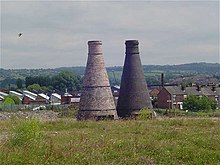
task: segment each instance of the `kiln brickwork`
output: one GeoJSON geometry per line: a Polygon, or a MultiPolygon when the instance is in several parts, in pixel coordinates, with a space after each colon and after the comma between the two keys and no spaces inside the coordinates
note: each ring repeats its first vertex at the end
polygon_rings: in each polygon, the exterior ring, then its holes
{"type": "Polygon", "coordinates": [[[152,105],[149,94],[146,81],[145,80],[143,69],[140,58],[139,54],[139,50],[138,46],[139,42],[136,40],[129,40],[125,42],[126,46],[126,53],[123,71],[122,76],[120,89],[117,107],[117,111],[119,116],[122,117],[129,117],[143,108],[152,108],[152,105]]]}
{"type": "Polygon", "coordinates": [[[102,42],[100,41],[89,41],[88,44],[88,56],[86,68],[84,77],[82,93],[81,94],[79,110],[77,117],[78,120],[96,119],[109,117],[115,119],[117,119],[118,118],[113,97],[111,90],[109,81],[106,69],[105,68],[104,61],[102,53],[102,42]]]}

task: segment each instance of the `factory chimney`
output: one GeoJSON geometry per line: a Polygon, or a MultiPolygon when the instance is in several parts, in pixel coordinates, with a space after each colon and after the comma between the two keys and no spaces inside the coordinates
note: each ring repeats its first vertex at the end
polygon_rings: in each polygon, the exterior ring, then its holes
{"type": "Polygon", "coordinates": [[[83,82],[83,86],[80,100],[79,113],[78,111],[77,118],[79,120],[85,120],[89,119],[93,120],[97,120],[105,118],[117,119],[118,118],[113,97],[111,90],[109,81],[106,69],[105,68],[104,61],[102,53],[102,42],[100,41],[88,41],[88,55],[87,64],[86,68],[83,82]]]}
{"type": "Polygon", "coordinates": [[[144,108],[152,108],[152,105],[149,94],[146,81],[145,80],[143,69],[140,58],[139,54],[139,50],[138,46],[139,42],[136,40],[128,40],[125,42],[126,48],[126,54],[124,64],[119,95],[117,106],[117,110],[119,117],[130,117],[132,116],[141,109],[144,108]]]}
{"type": "Polygon", "coordinates": [[[164,73],[161,73],[161,86],[163,89],[164,85],[164,73]]]}

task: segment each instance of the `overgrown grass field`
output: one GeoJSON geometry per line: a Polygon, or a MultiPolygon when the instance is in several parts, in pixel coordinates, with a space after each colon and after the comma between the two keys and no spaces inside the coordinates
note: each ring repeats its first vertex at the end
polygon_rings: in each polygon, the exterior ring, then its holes
{"type": "Polygon", "coordinates": [[[54,121],[22,120],[14,120],[0,121],[0,165],[7,165],[32,164],[36,165],[47,164],[59,165],[76,164],[96,164],[100,165],[107,164],[126,164],[130,165],[137,164],[201,164],[207,164],[214,165],[220,164],[220,119],[207,118],[203,119],[182,118],[172,119],[134,120],[102,121],[92,121],[78,122],[70,118],[63,118],[54,121]]]}

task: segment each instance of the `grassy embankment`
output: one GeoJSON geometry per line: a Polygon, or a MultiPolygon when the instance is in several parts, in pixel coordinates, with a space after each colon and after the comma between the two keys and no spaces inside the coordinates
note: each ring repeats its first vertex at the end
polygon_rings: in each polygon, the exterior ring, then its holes
{"type": "Polygon", "coordinates": [[[0,121],[0,165],[34,164],[38,165],[45,164],[118,164],[205,164],[220,164],[220,120],[218,119],[178,119],[161,119],[142,121],[144,120],[137,120],[103,121],[96,122],[92,121],[82,122],[78,122],[70,118],[64,118],[54,121],[18,120],[0,121]]]}

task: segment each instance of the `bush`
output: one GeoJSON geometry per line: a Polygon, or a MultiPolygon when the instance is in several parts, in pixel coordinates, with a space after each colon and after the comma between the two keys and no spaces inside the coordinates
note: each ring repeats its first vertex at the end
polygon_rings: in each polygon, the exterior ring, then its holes
{"type": "Polygon", "coordinates": [[[142,108],[139,112],[137,118],[135,119],[142,120],[147,120],[152,119],[153,114],[151,110],[144,108],[142,108]]]}

